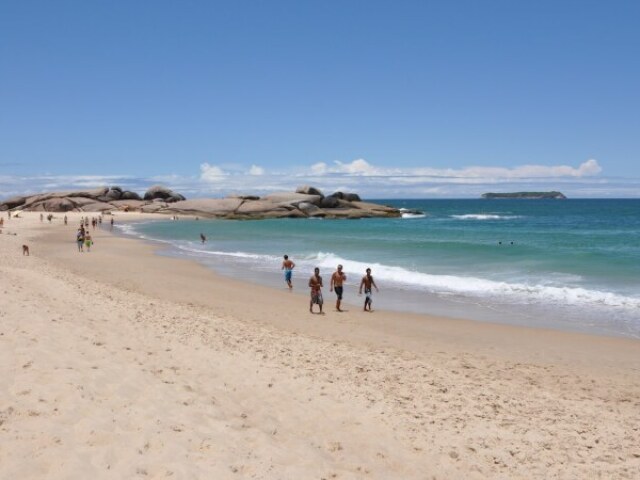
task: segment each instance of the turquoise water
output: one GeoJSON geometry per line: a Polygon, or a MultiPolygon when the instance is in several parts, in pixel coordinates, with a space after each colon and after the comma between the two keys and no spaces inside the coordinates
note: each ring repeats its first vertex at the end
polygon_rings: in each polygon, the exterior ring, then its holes
{"type": "Polygon", "coordinates": [[[188,220],[149,222],[126,226],[127,233],[168,243],[166,254],[192,257],[223,273],[283,286],[279,269],[283,254],[287,253],[297,264],[295,276],[296,288],[304,288],[313,267],[319,266],[326,280],[339,262],[349,276],[347,299],[351,288],[352,302],[359,302],[354,291],[366,267],[370,267],[383,292],[375,299],[377,307],[607,334],[640,337],[640,200],[382,200],[385,204],[424,211],[426,215],[395,219],[372,219],[352,220],[290,219],[254,221],[188,220]],[[200,232],[209,240],[204,245],[199,242],[200,232]]]}

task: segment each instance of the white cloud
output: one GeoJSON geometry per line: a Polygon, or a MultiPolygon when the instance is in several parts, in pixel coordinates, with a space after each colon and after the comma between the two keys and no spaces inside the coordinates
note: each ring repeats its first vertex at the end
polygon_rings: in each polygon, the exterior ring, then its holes
{"type": "Polygon", "coordinates": [[[592,176],[599,174],[602,170],[596,159],[590,159],[582,163],[578,168],[565,165],[555,166],[533,165],[525,165],[512,168],[486,167],[471,167],[459,170],[436,170],[416,171],[415,173],[438,176],[466,177],[485,178],[537,178],[580,177],[592,176]]]}
{"type": "Polygon", "coordinates": [[[249,175],[257,176],[261,176],[265,174],[265,169],[259,166],[254,165],[253,164],[249,170],[249,175]]]}
{"type": "Polygon", "coordinates": [[[221,182],[227,175],[224,170],[217,166],[208,164],[209,163],[204,163],[200,165],[200,179],[206,182],[210,182],[214,183],[221,182]]]}
{"type": "Polygon", "coordinates": [[[336,191],[355,192],[366,198],[476,198],[485,191],[559,190],[571,197],[627,197],[640,198],[640,178],[613,179],[598,175],[602,170],[595,159],[588,160],[575,167],[563,165],[555,166],[527,165],[511,168],[493,167],[471,167],[460,169],[412,168],[376,167],[362,158],[350,162],[316,163],[291,175],[291,169],[280,172],[268,172],[263,168],[253,164],[249,169],[238,166],[234,169],[203,163],[198,176],[168,175],[140,178],[114,175],[100,176],[77,175],[71,176],[44,175],[27,177],[0,175],[0,198],[51,191],[69,190],[114,185],[143,194],[152,185],[160,183],[190,198],[224,196],[231,193],[263,195],[275,191],[294,191],[297,186],[306,184],[315,186],[328,195],[336,191]]]}
{"type": "Polygon", "coordinates": [[[344,163],[340,161],[334,161],[334,166],[328,166],[326,163],[322,162],[317,163],[311,166],[311,171],[316,175],[336,174],[357,175],[374,175],[380,173],[378,169],[369,164],[365,159],[357,159],[348,163],[344,163]]]}
{"type": "Polygon", "coordinates": [[[512,168],[496,167],[468,167],[460,169],[422,167],[414,168],[399,168],[377,167],[372,165],[363,159],[357,159],[347,163],[336,161],[330,166],[323,162],[316,163],[310,167],[310,172],[314,175],[332,175],[365,176],[410,177],[418,182],[420,178],[473,179],[481,179],[488,180],[530,178],[553,178],[570,177],[579,178],[597,175],[603,170],[595,159],[589,159],[576,168],[565,165],[555,166],[533,165],[525,165],[512,168]]]}
{"type": "Polygon", "coordinates": [[[315,175],[324,175],[324,174],[328,173],[328,168],[327,164],[323,162],[318,162],[320,163],[313,164],[311,167],[311,172],[315,175]]]}

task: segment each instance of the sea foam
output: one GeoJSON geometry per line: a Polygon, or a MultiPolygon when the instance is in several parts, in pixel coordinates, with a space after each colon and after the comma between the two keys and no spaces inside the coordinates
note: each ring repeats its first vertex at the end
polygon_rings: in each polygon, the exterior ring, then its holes
{"type": "Polygon", "coordinates": [[[632,297],[604,291],[586,289],[581,287],[558,286],[521,283],[517,282],[511,283],[468,276],[446,275],[436,275],[378,263],[365,263],[342,258],[332,253],[321,253],[307,257],[305,261],[325,269],[332,269],[341,263],[346,274],[356,275],[359,280],[367,268],[372,268],[372,273],[379,283],[388,282],[401,288],[421,290],[436,294],[447,295],[453,294],[498,299],[506,303],[551,303],[561,305],[586,306],[605,306],[640,311],[640,297],[632,297]]]}
{"type": "Polygon", "coordinates": [[[451,218],[462,220],[506,220],[522,218],[522,216],[516,215],[489,214],[483,214],[471,214],[451,215],[451,218]]]}

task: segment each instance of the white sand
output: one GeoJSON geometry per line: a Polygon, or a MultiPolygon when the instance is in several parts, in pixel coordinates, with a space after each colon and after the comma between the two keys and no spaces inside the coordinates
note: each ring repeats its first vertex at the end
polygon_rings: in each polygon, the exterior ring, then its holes
{"type": "Polygon", "coordinates": [[[69,214],[69,226],[62,225],[60,213],[49,226],[34,213],[8,220],[4,212],[5,224],[0,239],[0,479],[173,478],[375,479],[427,479],[640,478],[640,345],[638,341],[382,312],[367,314],[357,311],[310,316],[306,295],[249,286],[220,277],[189,261],[153,256],[153,248],[141,242],[112,236],[106,231],[95,231],[93,252],[78,254],[73,237],[79,214],[69,214]],[[22,256],[21,244],[29,244],[32,256],[22,256]]]}

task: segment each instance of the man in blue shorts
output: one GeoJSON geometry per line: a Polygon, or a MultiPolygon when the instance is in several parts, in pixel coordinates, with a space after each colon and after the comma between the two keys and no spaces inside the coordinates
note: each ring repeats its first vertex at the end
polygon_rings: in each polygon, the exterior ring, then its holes
{"type": "Polygon", "coordinates": [[[285,280],[287,284],[289,289],[292,289],[292,272],[295,266],[295,263],[289,259],[288,255],[284,255],[284,260],[283,260],[281,269],[284,270],[285,280]]]}

